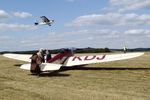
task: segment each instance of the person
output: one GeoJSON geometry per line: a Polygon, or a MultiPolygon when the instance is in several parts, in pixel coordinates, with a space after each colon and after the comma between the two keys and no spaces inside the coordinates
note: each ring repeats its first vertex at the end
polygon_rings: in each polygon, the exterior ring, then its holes
{"type": "Polygon", "coordinates": [[[123,48],[124,53],[128,52],[127,51],[127,49],[125,45],[123,48]]]}
{"type": "Polygon", "coordinates": [[[37,52],[37,54],[40,58],[43,63],[44,61],[44,52],[43,48],[39,48],[41,49],[37,52]]]}
{"type": "Polygon", "coordinates": [[[39,75],[41,71],[40,68],[40,66],[39,66],[42,62],[41,63],[41,58],[36,54],[34,54],[30,57],[31,61],[31,65],[30,72],[33,74],[39,75]]]}
{"type": "Polygon", "coordinates": [[[45,50],[44,60],[46,60],[43,62],[47,63],[49,59],[50,60],[52,58],[50,52],[47,50],[45,50]]]}
{"type": "Polygon", "coordinates": [[[43,61],[43,49],[41,49],[36,53],[34,54],[30,57],[31,61],[31,65],[30,72],[33,74],[40,75],[41,72],[40,65],[43,61]]]}

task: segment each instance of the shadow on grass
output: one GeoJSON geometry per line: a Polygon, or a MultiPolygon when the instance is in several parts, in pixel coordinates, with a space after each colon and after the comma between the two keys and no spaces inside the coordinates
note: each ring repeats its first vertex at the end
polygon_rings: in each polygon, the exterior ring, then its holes
{"type": "Polygon", "coordinates": [[[62,71],[75,70],[150,70],[150,68],[124,68],[110,67],[89,67],[79,66],[75,66],[73,67],[63,67],[59,70],[62,71]]]}
{"type": "MultiPolygon", "coordinates": [[[[49,72],[43,72],[39,75],[33,74],[27,74],[29,75],[33,75],[41,77],[66,77],[70,76],[70,74],[58,73],[61,71],[57,70],[59,71],[49,72]]],[[[19,67],[23,64],[16,64],[13,66],[19,67]]]]}
{"type": "Polygon", "coordinates": [[[52,73],[46,72],[45,74],[45,72],[40,74],[40,75],[33,74],[29,74],[29,75],[33,75],[41,77],[67,77],[71,75],[69,74],[59,73],[58,71],[56,72],[50,72],[52,73]]]}
{"type": "Polygon", "coordinates": [[[19,67],[24,64],[16,64],[14,66],[19,67]]]}
{"type": "MultiPolygon", "coordinates": [[[[42,72],[39,76],[42,77],[67,77],[71,75],[69,74],[61,73],[59,72],[63,72],[71,70],[100,70],[98,71],[102,70],[100,71],[105,70],[112,71],[115,70],[113,71],[118,70],[129,70],[133,71],[131,70],[135,71],[133,70],[138,71],[149,70],[150,72],[150,68],[138,68],[140,67],[136,68],[132,68],[126,67],[121,68],[115,67],[83,67],[86,65],[82,65],[80,66],[66,67],[64,66],[60,68],[60,70],[52,72],[42,72]]],[[[19,67],[23,64],[15,64],[17,65],[13,65],[19,67]]],[[[29,74],[29,75],[33,75],[38,76],[38,75],[33,74],[29,74]]]]}

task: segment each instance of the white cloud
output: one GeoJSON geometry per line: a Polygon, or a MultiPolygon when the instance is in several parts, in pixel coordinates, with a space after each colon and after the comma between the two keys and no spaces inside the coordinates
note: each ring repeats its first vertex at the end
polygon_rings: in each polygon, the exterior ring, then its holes
{"type": "Polygon", "coordinates": [[[39,48],[41,47],[45,48],[49,46],[49,45],[54,47],[52,48],[57,48],[57,46],[60,47],[69,47],[81,45],[84,46],[84,44],[88,45],[90,41],[91,41],[95,40],[93,41],[98,42],[102,40],[100,39],[107,39],[105,40],[112,38],[117,38],[118,34],[118,32],[116,31],[112,31],[108,29],[103,29],[105,30],[82,30],[67,32],[63,32],[60,34],[57,33],[53,34],[47,33],[49,34],[45,36],[47,37],[41,36],[35,36],[31,38],[25,39],[21,41],[21,44],[24,46],[30,47],[35,46],[39,48]]]}
{"type": "Polygon", "coordinates": [[[124,34],[129,35],[135,35],[138,36],[136,35],[143,36],[149,36],[150,34],[150,30],[144,29],[131,29],[133,30],[128,30],[124,32],[124,34]]]}
{"type": "Polygon", "coordinates": [[[14,16],[22,18],[31,17],[33,15],[31,13],[25,12],[14,12],[14,16]]]}
{"type": "Polygon", "coordinates": [[[9,36],[1,35],[0,37],[0,41],[5,41],[11,39],[9,36]]]}
{"type": "Polygon", "coordinates": [[[8,18],[9,16],[9,15],[6,11],[2,10],[0,10],[0,19],[4,18],[8,18]]]}
{"type": "MultiPolygon", "coordinates": [[[[12,37],[6,35],[0,34],[1,36],[0,37],[0,41],[1,49],[4,49],[5,47],[9,47],[11,46],[7,46],[12,43],[13,39],[12,37]]],[[[13,45],[14,45],[14,44],[13,43],[13,45]]]]}
{"type": "Polygon", "coordinates": [[[146,8],[150,8],[150,0],[109,0],[110,4],[110,5],[115,7],[118,6],[119,11],[133,10],[141,9],[146,8]]]}
{"type": "Polygon", "coordinates": [[[32,25],[18,24],[12,24],[0,23],[0,30],[3,31],[1,30],[5,31],[10,30],[8,31],[12,30],[11,31],[26,30],[32,30],[37,28],[32,25]]]}
{"type": "MultiPolygon", "coordinates": [[[[101,29],[93,30],[95,29],[91,29],[87,30],[82,30],[67,32],[62,32],[61,34],[52,32],[52,34],[49,33],[44,36],[38,35],[35,34],[34,37],[25,37],[21,39],[21,38],[12,42],[12,47],[16,45],[14,44],[17,42],[19,46],[18,49],[22,48],[31,49],[38,49],[42,47],[43,48],[48,48],[52,49],[56,48],[75,47],[104,47],[115,48],[119,48],[124,46],[124,42],[128,46],[134,47],[147,46],[145,43],[145,45],[141,44],[141,41],[149,41],[150,31],[149,30],[139,29],[124,30],[124,31],[120,30],[104,29],[99,30],[101,29]],[[134,39],[134,43],[133,41],[134,39]],[[145,38],[146,37],[148,38],[145,38]],[[137,45],[134,45],[135,44],[137,45]]],[[[7,37],[2,37],[5,39],[7,39],[7,37]]]]}
{"type": "Polygon", "coordinates": [[[85,26],[95,25],[108,26],[113,26],[111,25],[118,26],[131,26],[146,25],[150,25],[150,15],[148,14],[139,15],[134,13],[127,14],[117,13],[108,13],[104,14],[95,14],[80,16],[74,19],[71,23],[67,24],[67,26],[78,26],[76,27],[85,26]]]}

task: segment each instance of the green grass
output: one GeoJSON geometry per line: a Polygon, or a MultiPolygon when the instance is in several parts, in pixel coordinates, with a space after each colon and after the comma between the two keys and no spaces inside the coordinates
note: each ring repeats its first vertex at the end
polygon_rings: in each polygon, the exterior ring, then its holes
{"type": "Polygon", "coordinates": [[[143,55],[143,56],[132,59],[113,62],[102,63],[96,64],[87,65],[80,68],[76,68],[68,69],[63,70],[58,73],[52,74],[45,74],[40,77],[35,76],[31,75],[29,71],[26,71],[19,68],[19,65],[26,63],[24,62],[10,59],[0,56],[0,100],[149,100],[150,98],[150,53],[147,53],[143,55]]]}

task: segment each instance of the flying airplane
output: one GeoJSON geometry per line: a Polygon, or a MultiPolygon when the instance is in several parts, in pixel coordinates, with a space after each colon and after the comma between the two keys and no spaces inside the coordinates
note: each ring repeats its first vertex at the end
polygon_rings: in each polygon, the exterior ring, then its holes
{"type": "MultiPolygon", "coordinates": [[[[121,60],[129,59],[131,58],[138,57],[144,54],[143,52],[126,53],[120,54],[108,54],[94,55],[88,56],[90,55],[84,56],[78,56],[73,54],[71,50],[64,50],[64,51],[59,53],[55,55],[51,58],[46,61],[48,62],[44,62],[39,65],[41,73],[42,72],[51,72],[59,70],[62,67],[68,67],[84,65],[95,63],[98,63],[107,62],[121,60]]],[[[3,54],[3,56],[14,59],[24,61],[29,63],[25,64],[24,64],[20,66],[21,69],[30,70],[31,72],[31,61],[30,57],[33,55],[25,54],[18,54],[6,53],[8,54],[3,54]]]]}
{"type": "Polygon", "coordinates": [[[38,20],[33,24],[38,25],[47,25],[51,26],[51,25],[54,21],[55,20],[50,20],[45,16],[41,16],[39,20],[38,20]]]}

